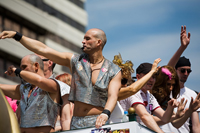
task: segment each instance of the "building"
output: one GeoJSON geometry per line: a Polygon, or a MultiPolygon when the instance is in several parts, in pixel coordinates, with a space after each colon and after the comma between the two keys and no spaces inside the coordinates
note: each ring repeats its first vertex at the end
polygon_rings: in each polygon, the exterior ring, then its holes
{"type": "MultiPolygon", "coordinates": [[[[84,8],[85,0],[0,0],[0,31],[7,30],[12,30],[17,31],[28,37],[38,40],[42,42],[52,48],[58,51],[63,52],[81,53],[82,42],[85,31],[87,24],[87,13],[84,8]]],[[[0,83],[9,84],[15,84],[20,82],[20,79],[17,77],[9,77],[6,75],[4,73],[10,65],[14,65],[19,68],[21,58],[26,55],[32,53],[17,42],[13,39],[6,39],[4,40],[0,40],[0,83]]],[[[60,74],[65,72],[69,72],[68,68],[57,64],[54,70],[55,74],[60,74]]]]}

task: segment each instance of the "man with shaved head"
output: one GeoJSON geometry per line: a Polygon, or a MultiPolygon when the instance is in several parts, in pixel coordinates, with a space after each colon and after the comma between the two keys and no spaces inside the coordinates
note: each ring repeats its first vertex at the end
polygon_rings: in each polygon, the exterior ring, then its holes
{"type": "Polygon", "coordinates": [[[17,76],[23,79],[27,83],[16,85],[12,85],[0,84],[0,87],[6,96],[8,96],[14,99],[20,100],[20,124],[21,132],[24,133],[35,133],[39,132],[48,133],[51,131],[54,131],[56,119],[59,113],[61,106],[62,102],[61,97],[60,90],[63,86],[59,83],[60,81],[45,78],[43,68],[44,70],[44,66],[42,61],[40,57],[34,54],[31,54],[26,56],[22,58],[20,66],[21,69],[10,66],[6,72],[7,75],[12,76],[17,76]]]}
{"type": "Polygon", "coordinates": [[[72,74],[72,81],[70,93],[69,98],[70,101],[74,102],[74,111],[73,115],[71,122],[71,129],[76,129],[80,128],[96,126],[98,128],[107,123],[111,113],[115,106],[117,101],[119,89],[121,88],[121,69],[116,65],[105,58],[102,53],[103,48],[105,45],[107,40],[105,34],[102,30],[94,28],[87,31],[84,37],[82,42],[83,46],[82,49],[84,53],[79,55],[65,52],[62,53],[55,50],[38,41],[29,38],[24,36],[17,32],[11,31],[3,31],[0,35],[1,39],[9,38],[13,38],[18,41],[24,46],[28,49],[47,58],[60,65],[67,66],[70,70],[72,74]]]}

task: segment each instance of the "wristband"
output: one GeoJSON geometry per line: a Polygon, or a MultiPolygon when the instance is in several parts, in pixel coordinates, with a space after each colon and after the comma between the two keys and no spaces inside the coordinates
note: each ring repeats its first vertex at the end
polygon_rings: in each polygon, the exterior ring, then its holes
{"type": "Polygon", "coordinates": [[[20,41],[22,37],[22,34],[18,32],[17,31],[13,38],[17,41],[20,41]]]}
{"type": "Polygon", "coordinates": [[[21,69],[17,68],[14,72],[16,76],[20,77],[21,79],[20,75],[21,69]]]}
{"type": "Polygon", "coordinates": [[[110,118],[111,112],[109,110],[105,109],[104,109],[102,113],[107,115],[108,117],[109,118],[110,118]]]}

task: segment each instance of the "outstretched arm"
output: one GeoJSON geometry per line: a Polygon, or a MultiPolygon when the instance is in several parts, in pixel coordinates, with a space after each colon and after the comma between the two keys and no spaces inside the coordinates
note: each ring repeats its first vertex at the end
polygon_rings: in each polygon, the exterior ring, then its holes
{"type": "Polygon", "coordinates": [[[181,45],[174,55],[172,57],[168,63],[169,66],[175,67],[175,66],[179,59],[181,55],[187,47],[190,42],[190,32],[188,32],[188,36],[186,30],[186,26],[182,27],[184,26],[181,26],[181,34],[180,35],[181,45]]]}
{"type": "Polygon", "coordinates": [[[155,60],[152,66],[152,67],[151,71],[144,76],[139,80],[133,83],[129,86],[121,88],[119,92],[118,99],[118,101],[121,100],[125,99],[138,92],[146,83],[152,76],[157,70],[157,67],[158,63],[162,60],[159,58],[155,60]]]}
{"type": "MultiPolygon", "coordinates": [[[[108,89],[108,98],[106,104],[104,108],[105,109],[110,110],[108,111],[112,112],[116,105],[118,96],[118,93],[121,86],[121,71],[110,81],[108,89]]],[[[96,122],[96,128],[98,128],[105,124],[108,119],[108,117],[106,115],[102,114],[98,116],[96,122]]]]}
{"type": "Polygon", "coordinates": [[[4,94],[5,95],[13,99],[21,100],[20,99],[21,97],[20,92],[20,85],[14,85],[0,84],[0,88],[3,92],[4,94]]]}
{"type": "MultiPolygon", "coordinates": [[[[51,79],[48,79],[37,74],[32,72],[22,70],[20,73],[21,78],[22,78],[29,83],[39,87],[40,88],[50,93],[57,93],[58,89],[59,91],[59,85],[56,83],[57,82],[51,79]]],[[[6,72],[5,73],[9,76],[16,76],[15,73],[16,68],[14,66],[10,66],[6,72]]]]}
{"type": "MultiPolygon", "coordinates": [[[[62,65],[66,66],[70,68],[70,61],[73,54],[71,53],[62,53],[55,50],[49,47],[41,42],[40,42],[36,40],[34,40],[23,35],[19,42],[25,47],[31,51],[43,56],[44,56],[56,63],[62,65]]],[[[16,34],[16,32],[14,31],[3,31],[0,35],[0,39],[13,38],[16,34]]]]}

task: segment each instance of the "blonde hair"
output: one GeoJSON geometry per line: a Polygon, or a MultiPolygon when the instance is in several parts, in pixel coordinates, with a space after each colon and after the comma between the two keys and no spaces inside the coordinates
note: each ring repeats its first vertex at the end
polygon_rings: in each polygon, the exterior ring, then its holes
{"type": "Polygon", "coordinates": [[[122,78],[124,78],[128,80],[131,80],[131,74],[134,73],[133,64],[130,60],[129,62],[129,60],[124,63],[123,62],[120,52],[119,55],[115,55],[113,61],[113,63],[119,66],[122,70],[122,78]]]}

